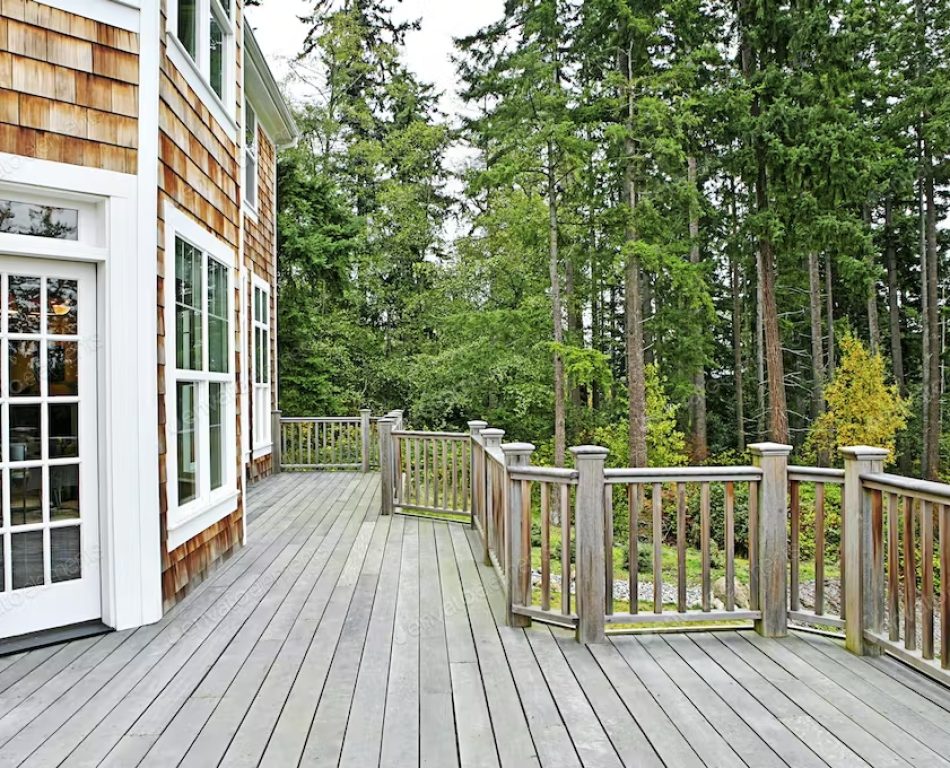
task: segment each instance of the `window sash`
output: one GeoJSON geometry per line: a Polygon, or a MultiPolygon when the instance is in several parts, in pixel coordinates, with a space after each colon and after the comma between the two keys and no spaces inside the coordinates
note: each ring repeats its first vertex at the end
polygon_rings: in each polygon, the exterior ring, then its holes
{"type": "Polygon", "coordinates": [[[271,384],[272,372],[270,314],[270,290],[262,284],[255,284],[253,288],[252,309],[252,344],[253,417],[254,448],[260,448],[272,443],[270,415],[271,409],[271,384]]]}
{"type": "Polygon", "coordinates": [[[258,125],[256,114],[248,101],[245,99],[245,200],[252,209],[256,209],[258,204],[258,172],[259,150],[258,125]]]}

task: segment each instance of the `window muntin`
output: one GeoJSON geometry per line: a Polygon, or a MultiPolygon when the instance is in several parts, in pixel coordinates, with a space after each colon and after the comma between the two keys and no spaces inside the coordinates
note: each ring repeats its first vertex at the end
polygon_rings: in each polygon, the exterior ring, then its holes
{"type": "Polygon", "coordinates": [[[253,422],[254,448],[259,449],[270,445],[272,440],[270,419],[272,390],[271,385],[270,318],[270,292],[266,282],[254,280],[252,304],[253,308],[252,321],[253,332],[252,336],[253,384],[253,422]]]}
{"type": "Polygon", "coordinates": [[[249,102],[245,101],[245,200],[249,207],[256,210],[258,203],[258,160],[259,150],[257,120],[256,115],[249,102]]]}
{"type": "Polygon", "coordinates": [[[174,239],[175,259],[175,360],[173,393],[175,410],[174,453],[177,468],[174,475],[175,503],[170,505],[170,528],[213,506],[220,497],[236,490],[236,450],[233,424],[236,412],[231,343],[231,269],[213,255],[178,235],[174,239]]]}

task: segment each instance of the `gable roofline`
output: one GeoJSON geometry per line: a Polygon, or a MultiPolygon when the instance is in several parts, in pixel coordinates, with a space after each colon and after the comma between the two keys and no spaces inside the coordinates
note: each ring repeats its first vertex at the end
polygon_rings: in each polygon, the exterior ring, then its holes
{"type": "Polygon", "coordinates": [[[258,118],[278,148],[293,146],[298,140],[299,132],[290,108],[284,98],[249,24],[245,20],[244,29],[245,72],[245,86],[246,96],[254,108],[258,118]]]}

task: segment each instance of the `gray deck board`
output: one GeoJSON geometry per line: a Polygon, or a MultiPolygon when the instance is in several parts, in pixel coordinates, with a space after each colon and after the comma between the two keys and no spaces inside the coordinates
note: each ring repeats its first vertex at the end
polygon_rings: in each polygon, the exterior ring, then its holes
{"type": "Polygon", "coordinates": [[[794,633],[786,640],[765,640],[748,631],[614,637],[601,646],[582,647],[561,629],[504,627],[497,578],[481,561],[480,546],[469,528],[427,519],[379,517],[379,478],[351,473],[285,473],[249,489],[249,541],[154,625],[0,658],[0,766],[360,766],[510,767],[776,765],[851,767],[950,766],[950,692],[891,659],[863,659],[849,655],[837,641],[794,633]]]}

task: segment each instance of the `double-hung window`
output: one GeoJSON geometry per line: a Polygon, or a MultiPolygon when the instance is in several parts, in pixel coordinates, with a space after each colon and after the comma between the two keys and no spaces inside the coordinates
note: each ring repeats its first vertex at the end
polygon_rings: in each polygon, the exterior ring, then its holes
{"type": "Polygon", "coordinates": [[[272,372],[271,364],[270,294],[269,285],[255,277],[253,284],[252,344],[253,402],[253,421],[254,449],[257,450],[271,446],[271,430],[270,421],[272,392],[271,387],[272,372]]]}
{"type": "Polygon", "coordinates": [[[258,204],[258,161],[259,149],[257,117],[249,102],[245,101],[245,163],[244,167],[245,189],[245,201],[248,207],[256,212],[258,204]]]}
{"type": "Polygon", "coordinates": [[[196,90],[200,92],[210,89],[219,102],[215,107],[222,108],[229,122],[233,124],[233,104],[236,50],[235,43],[235,30],[232,7],[233,0],[171,0],[170,30],[177,42],[177,46],[187,55],[188,60],[183,62],[176,61],[176,65],[184,64],[183,73],[187,78],[191,74],[195,74],[201,79],[196,90]]]}
{"type": "Polygon", "coordinates": [[[166,366],[172,373],[167,377],[166,402],[169,420],[168,485],[170,531],[208,513],[228,514],[236,496],[236,477],[235,392],[232,343],[233,291],[233,258],[226,247],[176,212],[169,219],[169,257],[165,263],[173,266],[173,275],[166,276],[174,287],[167,303],[174,306],[174,327],[166,355],[166,366]],[[187,233],[174,229],[176,221],[187,233]]]}

